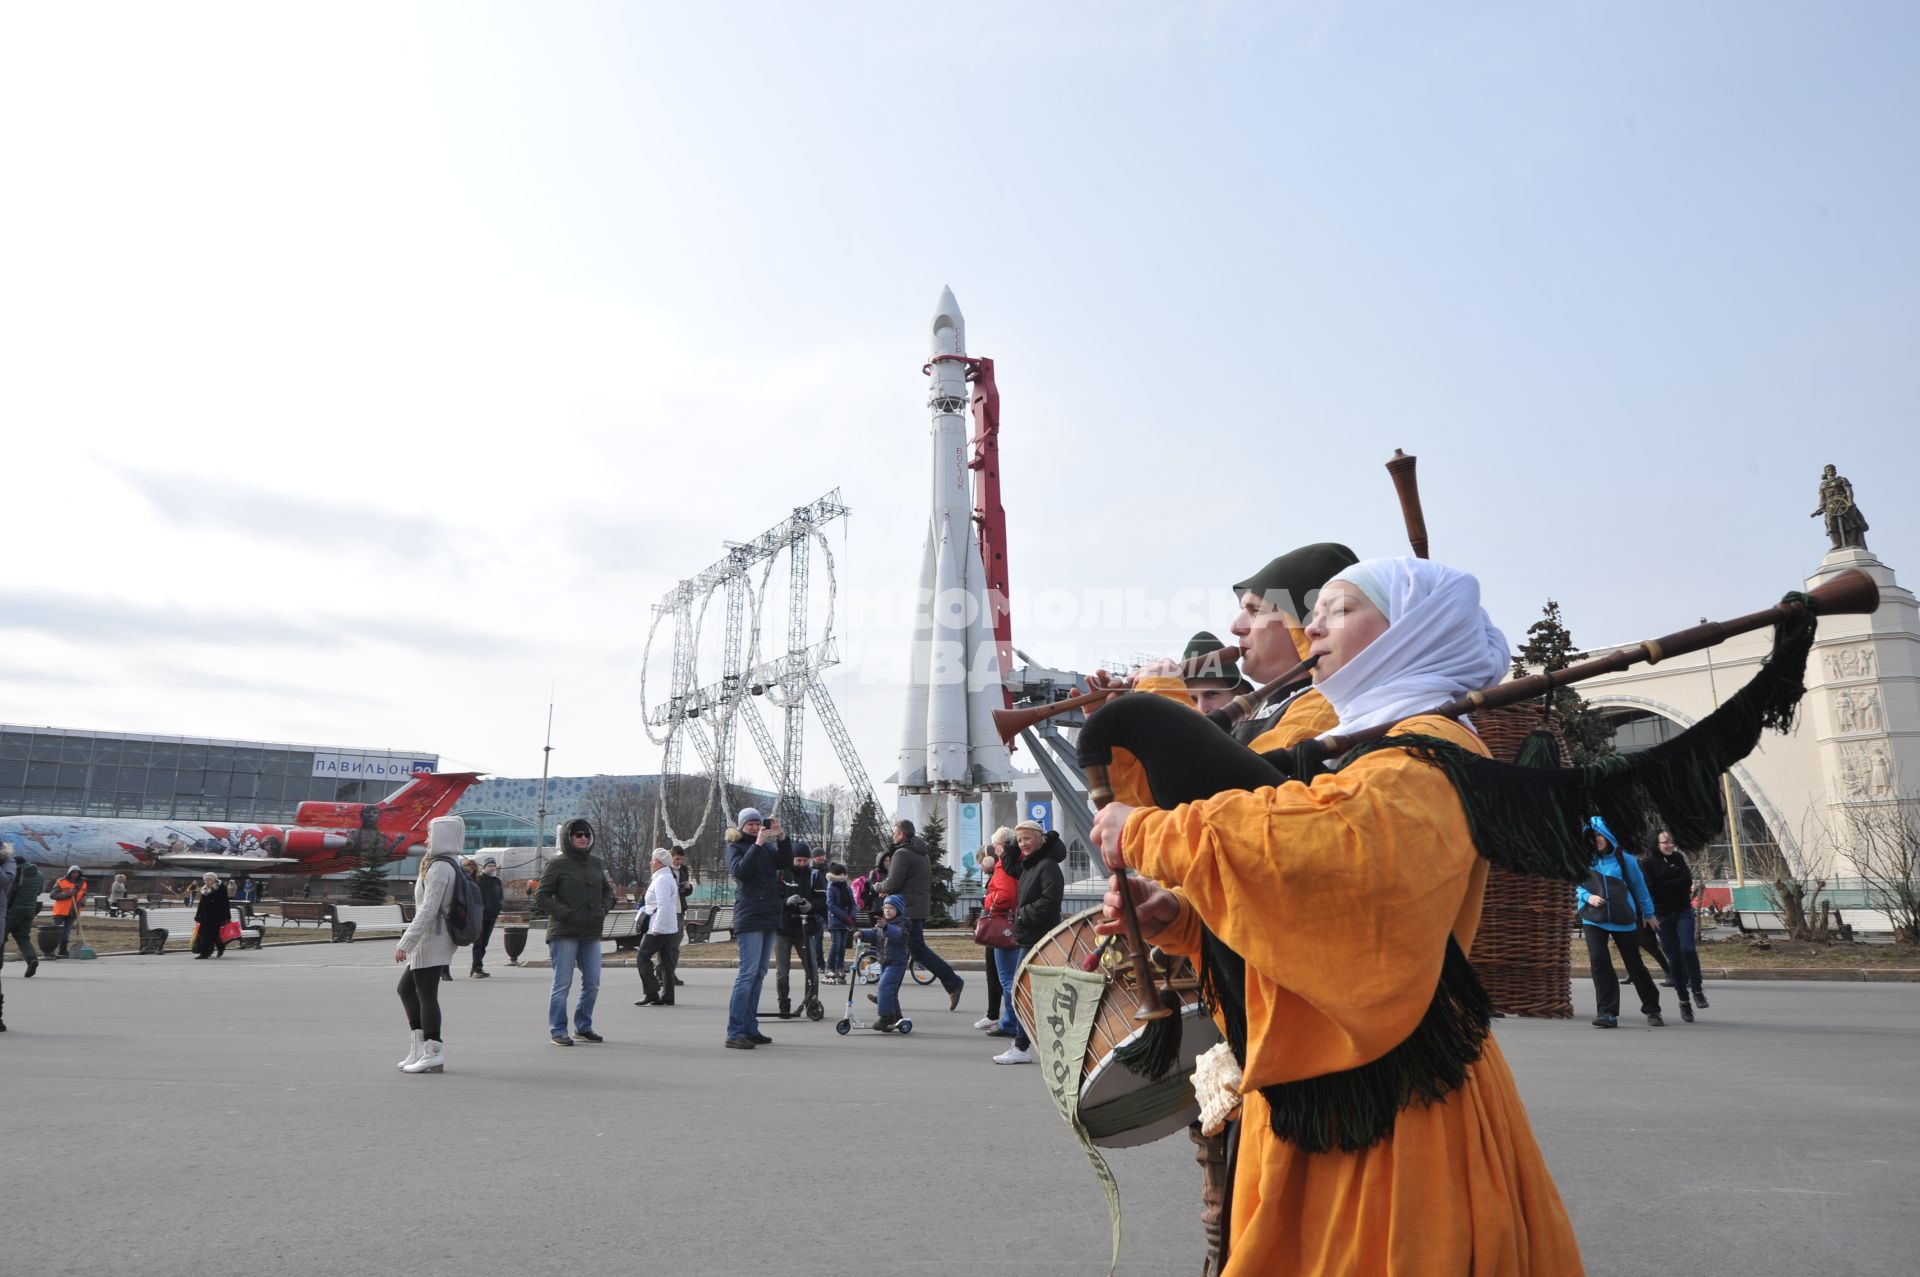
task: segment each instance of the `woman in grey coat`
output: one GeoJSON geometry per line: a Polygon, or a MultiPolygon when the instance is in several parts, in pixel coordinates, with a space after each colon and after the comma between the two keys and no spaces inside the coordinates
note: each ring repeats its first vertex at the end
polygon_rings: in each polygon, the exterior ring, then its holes
{"type": "Polygon", "coordinates": [[[394,961],[406,964],[397,989],[405,1009],[413,1038],[410,1051],[397,1067],[407,1073],[443,1073],[445,1060],[439,996],[442,968],[450,963],[457,949],[446,922],[465,839],[464,821],[458,816],[444,816],[430,821],[426,853],[422,858],[415,891],[416,908],[414,917],[397,944],[394,961]]]}

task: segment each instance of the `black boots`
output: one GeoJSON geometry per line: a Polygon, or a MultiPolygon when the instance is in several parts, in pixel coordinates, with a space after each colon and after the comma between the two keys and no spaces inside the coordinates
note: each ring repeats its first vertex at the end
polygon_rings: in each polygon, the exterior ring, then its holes
{"type": "Polygon", "coordinates": [[[791,1019],[795,1017],[789,999],[783,998],[779,1000],[778,1009],[778,1018],[783,1019],[791,1019]]]}

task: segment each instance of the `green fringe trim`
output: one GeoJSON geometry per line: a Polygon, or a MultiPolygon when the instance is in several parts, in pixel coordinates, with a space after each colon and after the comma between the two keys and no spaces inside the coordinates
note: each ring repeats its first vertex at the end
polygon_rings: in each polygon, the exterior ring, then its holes
{"type": "Polygon", "coordinates": [[[1612,756],[1583,767],[1551,769],[1497,762],[1441,739],[1417,734],[1394,735],[1355,748],[1340,765],[1383,748],[1401,748],[1445,771],[1460,797],[1477,851],[1490,862],[1513,873],[1578,882],[1585,878],[1593,855],[1586,833],[1587,818],[1597,814],[1622,834],[1640,830],[1655,812],[1682,845],[1700,845],[1725,826],[1721,775],[1755,748],[1764,729],[1789,730],[1804,692],[1804,670],[1815,628],[1809,613],[1797,625],[1776,627],[1774,650],[1755,677],[1713,713],[1671,740],[1638,753],[1612,756]]]}
{"type": "Polygon", "coordinates": [[[1464,1085],[1471,1065],[1480,1058],[1490,1026],[1492,1004],[1456,941],[1449,936],[1440,980],[1423,1019],[1409,1036],[1381,1058],[1356,1068],[1305,1080],[1259,1088],[1271,1109],[1271,1127],[1277,1137],[1307,1152],[1356,1152],[1378,1143],[1393,1133],[1398,1113],[1412,1104],[1431,1105],[1464,1085]]]}
{"type": "Polygon", "coordinates": [[[1133,1073],[1151,1082],[1156,1082],[1166,1077],[1179,1062],[1183,1030],[1180,1000],[1176,997],[1169,998],[1163,990],[1162,1001],[1176,1013],[1160,1019],[1146,1022],[1136,1038],[1115,1050],[1114,1055],[1116,1061],[1133,1073]]]}

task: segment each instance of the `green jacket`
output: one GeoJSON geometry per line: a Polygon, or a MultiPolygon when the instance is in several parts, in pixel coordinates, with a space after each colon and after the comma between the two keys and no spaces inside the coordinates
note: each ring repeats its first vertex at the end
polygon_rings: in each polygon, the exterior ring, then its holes
{"type": "Polygon", "coordinates": [[[536,908],[544,910],[548,917],[547,938],[600,939],[603,934],[603,922],[613,903],[614,895],[611,881],[601,861],[590,853],[580,857],[568,851],[548,863],[542,874],[535,898],[536,908]]]}
{"type": "Polygon", "coordinates": [[[39,868],[16,850],[14,858],[19,867],[10,904],[5,910],[5,919],[8,929],[33,917],[39,906],[39,897],[43,890],[44,880],[39,868]]]}

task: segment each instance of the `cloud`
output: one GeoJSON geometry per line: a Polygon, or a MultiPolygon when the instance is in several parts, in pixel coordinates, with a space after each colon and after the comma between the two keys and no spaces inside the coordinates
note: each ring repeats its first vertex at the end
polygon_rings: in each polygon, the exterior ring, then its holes
{"type": "Polygon", "coordinates": [[[224,646],[322,648],[339,646],[340,636],[321,627],[287,622],[236,607],[221,611],[115,600],[49,590],[0,590],[0,630],[40,634],[65,642],[123,644],[132,641],[195,642],[224,646]]]}
{"type": "Polygon", "coordinates": [[[170,475],[102,460],[102,465],[126,481],[165,521],[182,528],[211,530],[256,539],[268,539],[303,548],[314,548],[324,539],[327,546],[367,547],[386,553],[403,546],[410,554],[437,557],[451,554],[456,544],[446,528],[423,517],[370,505],[251,485],[224,477],[170,475]]]}

